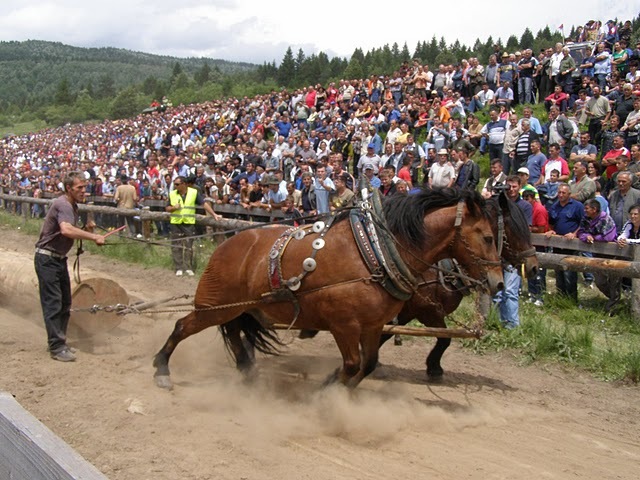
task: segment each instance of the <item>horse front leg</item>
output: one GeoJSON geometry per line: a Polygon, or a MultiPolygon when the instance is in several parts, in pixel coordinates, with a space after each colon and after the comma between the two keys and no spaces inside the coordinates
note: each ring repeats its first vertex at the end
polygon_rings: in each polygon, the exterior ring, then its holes
{"type": "Polygon", "coordinates": [[[361,359],[359,345],[359,328],[353,328],[346,330],[344,328],[339,331],[330,330],[342,355],[343,363],[342,368],[339,368],[324,381],[323,386],[327,386],[336,382],[340,383],[351,388],[357,385],[352,384],[351,380],[357,375],[361,368],[361,359]]]}
{"type": "Polygon", "coordinates": [[[426,364],[427,368],[426,372],[428,380],[432,382],[436,382],[442,379],[444,372],[441,366],[441,360],[444,353],[451,343],[451,338],[442,338],[438,337],[434,346],[426,359],[426,364]]]}
{"type": "MultiPolygon", "coordinates": [[[[441,366],[441,360],[444,353],[451,344],[451,339],[438,337],[434,346],[426,358],[426,374],[429,381],[434,382],[440,381],[443,377],[444,371],[441,366]]],[[[438,328],[446,328],[446,323],[443,315],[433,312],[429,312],[429,315],[423,314],[417,318],[423,325],[438,328]]]]}

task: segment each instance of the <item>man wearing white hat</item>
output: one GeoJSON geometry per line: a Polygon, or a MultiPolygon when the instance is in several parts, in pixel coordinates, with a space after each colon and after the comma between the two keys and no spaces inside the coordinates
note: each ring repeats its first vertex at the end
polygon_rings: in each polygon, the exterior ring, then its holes
{"type": "Polygon", "coordinates": [[[429,172],[428,182],[429,188],[437,188],[452,187],[455,181],[456,176],[454,167],[449,161],[448,150],[444,148],[437,151],[437,162],[433,164],[429,172]]]}

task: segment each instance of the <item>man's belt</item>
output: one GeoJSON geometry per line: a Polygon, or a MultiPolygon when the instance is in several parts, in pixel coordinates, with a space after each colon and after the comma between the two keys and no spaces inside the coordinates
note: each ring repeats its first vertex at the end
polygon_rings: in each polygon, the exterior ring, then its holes
{"type": "Polygon", "coordinates": [[[44,249],[40,248],[36,248],[35,251],[36,253],[52,257],[58,259],[62,260],[66,260],[67,257],[51,251],[49,250],[44,249]]]}

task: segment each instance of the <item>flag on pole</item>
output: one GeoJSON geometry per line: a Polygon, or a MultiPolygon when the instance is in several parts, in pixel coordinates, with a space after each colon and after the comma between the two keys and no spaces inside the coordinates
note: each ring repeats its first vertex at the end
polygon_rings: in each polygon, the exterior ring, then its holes
{"type": "Polygon", "coordinates": [[[563,24],[561,24],[558,28],[561,30],[563,30],[563,24]]]}

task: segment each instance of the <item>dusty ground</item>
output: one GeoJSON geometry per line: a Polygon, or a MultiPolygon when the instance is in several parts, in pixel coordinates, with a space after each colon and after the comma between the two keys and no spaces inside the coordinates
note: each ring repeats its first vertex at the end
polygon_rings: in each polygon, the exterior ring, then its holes
{"type": "MultiPolygon", "coordinates": [[[[112,479],[407,479],[555,479],[576,478],[637,479],[640,463],[639,388],[601,383],[584,374],[563,371],[556,367],[520,367],[508,354],[476,356],[455,345],[445,358],[446,380],[438,385],[426,385],[423,368],[425,351],[430,342],[412,341],[399,348],[385,344],[381,353],[384,374],[364,381],[353,394],[338,388],[320,391],[320,383],[339,363],[338,351],[327,333],[311,341],[293,341],[283,357],[259,359],[260,371],[257,383],[245,385],[225,354],[216,330],[211,329],[191,338],[178,348],[171,363],[175,388],[171,393],[157,389],[152,382],[152,357],[166,339],[179,315],[127,316],[115,330],[86,342],[71,341],[79,350],[76,364],[63,364],[50,360],[45,350],[45,335],[34,293],[23,287],[0,305],[0,354],[3,360],[0,389],[13,393],[21,404],[112,479]]],[[[86,254],[82,266],[118,280],[134,299],[161,299],[178,292],[193,293],[196,281],[176,278],[169,272],[122,265],[86,254]]],[[[0,247],[24,264],[25,273],[31,269],[33,241],[1,229],[0,247]]]]}

